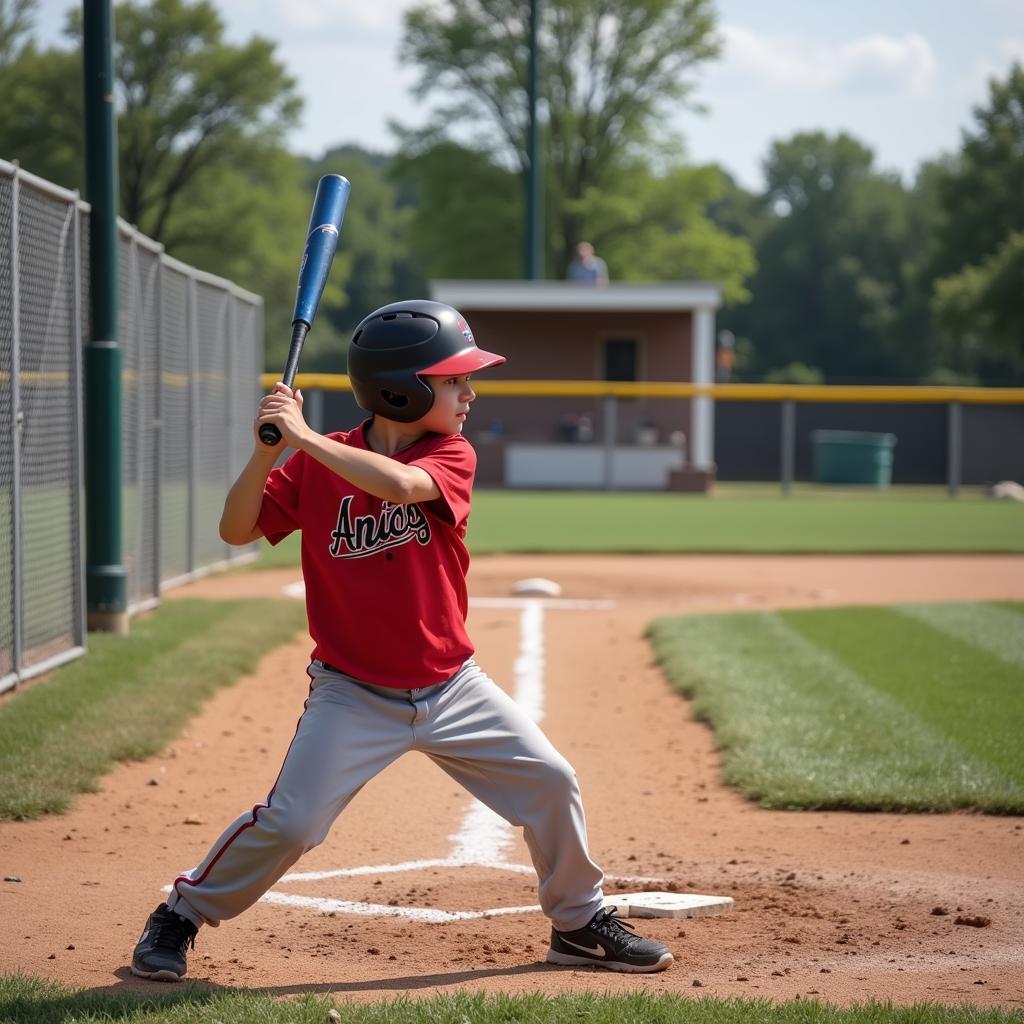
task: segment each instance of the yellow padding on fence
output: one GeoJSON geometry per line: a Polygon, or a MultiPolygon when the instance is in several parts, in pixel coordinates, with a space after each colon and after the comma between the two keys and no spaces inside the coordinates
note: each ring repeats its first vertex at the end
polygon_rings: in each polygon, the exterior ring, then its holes
{"type": "MultiPolygon", "coordinates": [[[[1024,388],[991,388],[969,387],[740,384],[699,385],[688,382],[612,382],[588,380],[474,380],[473,387],[481,395],[567,397],[573,396],[675,398],[709,397],[729,401],[785,401],[828,403],[943,403],[958,402],[966,404],[1024,404],[1024,388]]],[[[296,383],[299,388],[344,391],[352,390],[346,374],[309,374],[297,375],[296,383]]],[[[266,372],[261,377],[261,386],[269,390],[280,377],[266,372]]]]}

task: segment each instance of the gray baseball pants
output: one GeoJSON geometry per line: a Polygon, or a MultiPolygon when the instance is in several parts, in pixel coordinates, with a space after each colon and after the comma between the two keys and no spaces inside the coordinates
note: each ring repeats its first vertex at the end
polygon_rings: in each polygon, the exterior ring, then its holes
{"type": "Polygon", "coordinates": [[[602,906],[602,872],[588,856],[585,819],[575,772],[532,720],[470,659],[450,679],[432,686],[408,690],[370,686],[315,662],[309,668],[312,689],[275,785],[266,800],[229,826],[200,865],[175,880],[167,905],[197,925],[216,925],[243,912],[269,890],[305,852],[320,844],[341,812],[366,783],[406,751],[421,751],[483,803],[515,826],[521,826],[539,881],[539,903],[558,931],[582,928],[602,906]]]}

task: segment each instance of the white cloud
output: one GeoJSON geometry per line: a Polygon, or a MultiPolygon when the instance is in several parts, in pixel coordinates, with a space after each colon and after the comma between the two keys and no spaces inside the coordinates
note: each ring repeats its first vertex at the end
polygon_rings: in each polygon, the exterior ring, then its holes
{"type": "Polygon", "coordinates": [[[302,30],[351,29],[363,32],[382,32],[400,29],[403,11],[411,5],[410,0],[373,0],[373,2],[353,4],[351,0],[273,0],[272,6],[285,24],[302,30]]]}
{"type": "Polygon", "coordinates": [[[741,88],[760,87],[798,88],[835,93],[892,93],[921,97],[929,93],[936,68],[936,60],[928,40],[914,32],[900,37],[875,34],[833,46],[813,45],[795,34],[761,34],[740,25],[727,25],[720,29],[725,42],[723,62],[718,73],[741,88]]]}

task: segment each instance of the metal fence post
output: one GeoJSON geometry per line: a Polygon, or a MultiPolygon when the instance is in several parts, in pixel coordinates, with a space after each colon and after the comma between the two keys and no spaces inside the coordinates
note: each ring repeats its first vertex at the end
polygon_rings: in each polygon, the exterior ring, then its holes
{"type": "Polygon", "coordinates": [[[153,281],[151,293],[154,306],[155,346],[152,355],[152,396],[153,412],[150,426],[151,454],[153,461],[152,559],[153,565],[152,570],[151,589],[155,600],[159,601],[162,575],[161,570],[161,494],[163,483],[162,423],[163,401],[163,359],[162,355],[163,341],[163,246],[155,256],[150,272],[153,281]]]}
{"type": "Polygon", "coordinates": [[[605,443],[604,456],[604,489],[611,490],[614,486],[614,459],[617,435],[617,396],[609,395],[604,398],[604,439],[605,443]]]}
{"type": "Polygon", "coordinates": [[[12,365],[11,372],[12,486],[11,498],[13,591],[12,628],[12,670],[15,674],[15,687],[20,680],[22,667],[23,629],[23,542],[22,535],[23,517],[21,483],[21,438],[23,418],[20,389],[20,269],[19,248],[20,244],[19,217],[20,168],[16,164],[12,182],[11,235],[10,239],[12,290],[11,300],[12,320],[12,365]]]}
{"type": "Polygon", "coordinates": [[[135,307],[134,315],[136,356],[135,363],[136,379],[135,383],[136,427],[135,449],[136,463],[134,476],[135,488],[135,498],[133,512],[133,526],[135,533],[134,565],[128,579],[129,597],[130,604],[138,604],[144,591],[141,570],[144,563],[145,522],[143,514],[145,491],[145,478],[144,469],[147,456],[145,443],[147,436],[145,383],[146,377],[145,328],[145,304],[139,260],[137,235],[133,229],[129,237],[129,272],[131,300],[135,307]]]}
{"type": "MultiPolygon", "coordinates": [[[[223,362],[225,377],[224,399],[225,413],[224,429],[226,438],[224,476],[224,489],[225,495],[233,483],[235,408],[232,383],[237,377],[235,366],[235,355],[236,351],[235,334],[234,298],[229,290],[225,290],[222,297],[222,311],[221,315],[224,356],[223,362]]],[[[234,558],[234,547],[223,541],[225,560],[230,563],[234,558]]]]}
{"type": "Polygon", "coordinates": [[[960,402],[949,402],[948,411],[947,488],[949,497],[955,497],[959,491],[962,475],[962,406],[960,402]]]}
{"type": "Polygon", "coordinates": [[[74,256],[73,285],[73,335],[71,368],[76,440],[72,452],[73,474],[72,482],[74,515],[77,525],[74,535],[74,557],[78,572],[74,575],[77,590],[74,603],[76,645],[85,647],[87,634],[85,590],[86,586],[84,521],[81,512],[84,502],[84,413],[82,359],[85,332],[82,313],[81,244],[81,219],[79,207],[79,194],[76,190],[74,202],[73,252],[74,256]]]}
{"type": "Polygon", "coordinates": [[[795,473],[795,402],[791,399],[784,399],[781,404],[781,483],[783,496],[790,496],[795,473]]]}
{"type": "Polygon", "coordinates": [[[325,434],[324,413],[324,390],[320,388],[313,388],[306,397],[306,414],[305,419],[316,432],[321,434],[325,434]]]}
{"type": "Polygon", "coordinates": [[[186,350],[188,437],[188,533],[186,571],[190,574],[196,569],[197,519],[198,486],[197,475],[199,462],[198,453],[199,437],[198,422],[198,381],[197,377],[198,357],[198,312],[197,283],[193,274],[188,277],[187,299],[188,313],[187,319],[188,335],[186,350]]]}

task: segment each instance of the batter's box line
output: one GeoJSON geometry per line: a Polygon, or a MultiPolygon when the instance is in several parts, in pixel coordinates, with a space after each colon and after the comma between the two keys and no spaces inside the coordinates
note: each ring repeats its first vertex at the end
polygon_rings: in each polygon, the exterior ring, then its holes
{"type": "MultiPolygon", "coordinates": [[[[499,907],[476,911],[455,911],[424,907],[403,906],[284,893],[272,890],[264,895],[260,901],[273,905],[310,910],[323,914],[345,914],[359,916],[396,917],[428,924],[443,924],[538,912],[542,910],[539,904],[510,907],[499,907]]],[[[408,872],[433,868],[461,868],[472,867],[533,875],[536,870],[531,866],[501,861],[482,861],[445,858],[414,861],[392,864],[363,866],[322,871],[292,873],[281,878],[280,883],[319,881],[332,878],[408,872]]],[[[663,879],[629,876],[605,875],[606,881],[638,885],[665,884],[663,879]]]]}

